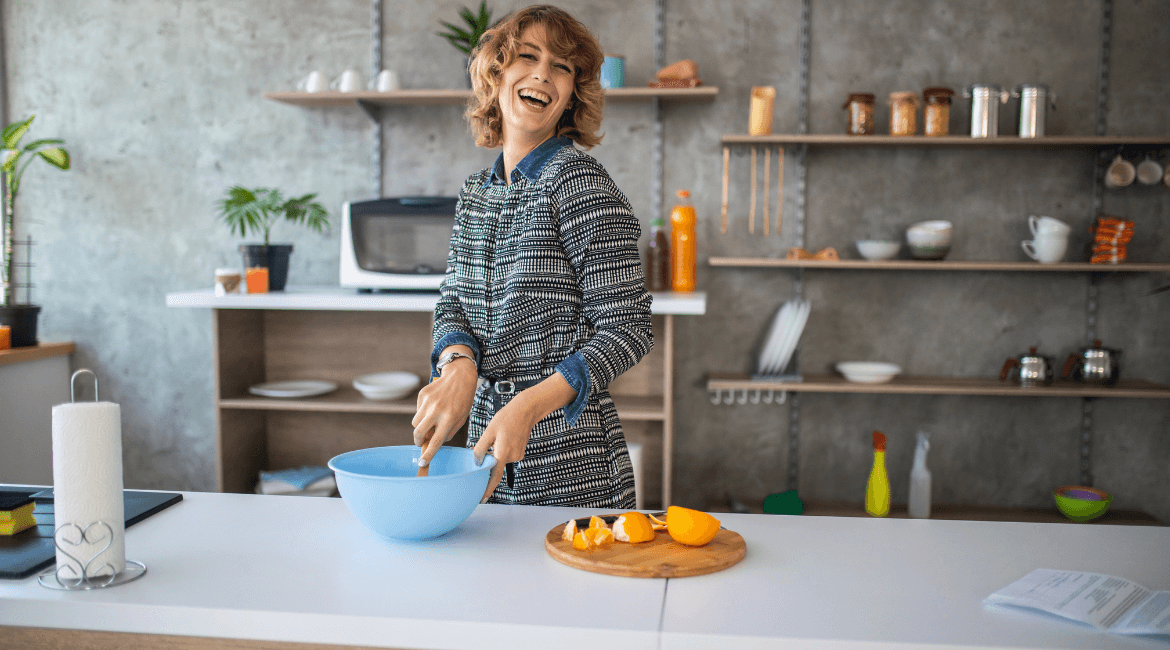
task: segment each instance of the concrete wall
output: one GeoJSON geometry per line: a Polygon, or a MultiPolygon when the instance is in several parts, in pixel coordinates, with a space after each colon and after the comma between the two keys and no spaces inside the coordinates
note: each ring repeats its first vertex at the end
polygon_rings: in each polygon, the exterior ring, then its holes
{"type": "MultiPolygon", "coordinates": [[[[127,487],[207,490],[214,482],[210,316],[206,311],[166,309],[165,292],[210,286],[213,268],[236,262],[236,239],[216,220],[214,206],[229,185],[277,186],[289,193],[315,192],[335,211],[344,200],[369,197],[371,121],[357,109],[305,109],[263,100],[262,91],[291,89],[312,68],[333,76],[347,67],[369,74],[369,5],[366,1],[71,1],[3,4],[4,56],[9,118],[37,114],[32,137],[63,137],[74,159],[71,172],[29,168],[18,206],[32,236],[44,339],[77,341],[76,366],[96,369],[106,395],[123,406],[127,487]]],[[[927,0],[812,2],[810,132],[841,133],[847,92],[915,90],[934,85],[1049,83],[1060,107],[1049,115],[1049,134],[1094,133],[1100,3],[1090,0],[948,2],[927,0]]],[[[894,501],[905,501],[915,431],[930,431],[936,502],[1045,506],[1052,488],[1079,480],[1081,399],[807,395],[800,398],[800,494],[810,498],[860,500],[870,461],[869,431],[887,432],[894,501]]],[[[1076,274],[807,272],[803,290],[814,306],[802,343],[801,369],[817,373],[846,358],[899,362],[909,374],[991,376],[1007,358],[1034,346],[1059,360],[1085,342],[1089,278],[1076,274]]],[[[806,247],[832,246],[854,258],[853,240],[878,235],[897,237],[913,221],[943,217],[956,223],[955,259],[1021,260],[1028,214],[1050,214],[1075,226],[1074,250],[1085,244],[1092,219],[1094,153],[1080,150],[1040,151],[813,149],[808,154],[806,247]]],[[[797,130],[799,1],[669,0],[665,28],[667,61],[694,58],[705,83],[721,87],[717,101],[664,107],[666,200],[680,187],[692,190],[699,212],[699,256],[780,256],[795,243],[796,175],[791,155],[784,193],[786,226],[768,238],[747,234],[748,149],[733,150],[731,229],[720,235],[721,134],[746,132],[750,86],[777,86],[775,132],[797,130]]],[[[797,272],[699,266],[699,286],[708,292],[708,315],[678,319],[675,501],[701,508],[734,496],[758,499],[786,488],[789,406],[712,406],[704,386],[709,371],[751,371],[774,310],[794,295],[797,272]]],[[[1169,521],[1170,401],[1113,399],[1092,402],[1095,484],[1115,493],[1115,508],[1141,508],[1169,521]]],[[[1159,135],[1170,133],[1170,4],[1145,0],[1116,1],[1107,133],[1159,135]]],[[[385,194],[449,193],[497,153],[475,149],[456,106],[388,110],[383,118],[385,194]]],[[[1098,338],[1125,351],[1125,375],[1170,384],[1170,297],[1145,295],[1167,278],[1136,275],[1100,280],[1098,338]]],[[[435,35],[439,20],[453,18],[462,2],[386,3],[383,58],[409,88],[461,88],[460,54],[435,35]]],[[[606,113],[606,141],[593,151],[627,192],[645,228],[653,217],[648,169],[653,125],[646,105],[615,105],[606,113]]],[[[654,3],[590,1],[563,4],[596,30],[605,50],[626,55],[629,84],[643,84],[653,73],[654,3]]],[[[1105,193],[1105,211],[1137,221],[1133,260],[1170,260],[1169,189],[1135,187],[1105,193]]],[[[279,226],[274,239],[293,242],[292,284],[336,283],[338,232],[322,235],[279,226]]],[[[960,99],[952,111],[951,131],[961,133],[968,111],[960,99]]],[[[1012,102],[1001,117],[1001,132],[1013,129],[1012,102]]],[[[497,0],[497,15],[526,3],[497,0]]],[[[877,128],[885,128],[889,111],[879,106],[877,128]]]]}

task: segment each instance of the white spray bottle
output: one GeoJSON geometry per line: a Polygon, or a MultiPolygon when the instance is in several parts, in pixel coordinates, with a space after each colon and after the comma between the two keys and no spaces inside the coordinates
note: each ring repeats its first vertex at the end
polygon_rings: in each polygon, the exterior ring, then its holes
{"type": "Polygon", "coordinates": [[[929,447],[928,435],[919,431],[917,444],[910,479],[908,513],[911,518],[929,518],[931,507],[931,474],[926,465],[926,458],[929,447]]]}

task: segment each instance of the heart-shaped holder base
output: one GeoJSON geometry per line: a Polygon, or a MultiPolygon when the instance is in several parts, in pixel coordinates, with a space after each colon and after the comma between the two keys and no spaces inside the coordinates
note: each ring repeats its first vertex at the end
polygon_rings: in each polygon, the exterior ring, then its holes
{"type": "Polygon", "coordinates": [[[111,564],[104,564],[91,571],[90,564],[109,547],[113,540],[112,528],[103,521],[92,523],[84,529],[74,524],[64,524],[56,529],[54,536],[55,546],[64,556],[76,564],[76,567],[68,564],[47,569],[38,576],[38,582],[46,588],[62,590],[89,590],[110,587],[131,582],[145,575],[147,567],[142,563],[126,559],[124,571],[115,573],[111,564]],[[107,544],[89,562],[83,563],[71,554],[66,546],[75,548],[85,544],[95,544],[105,540],[107,544]],[[69,569],[70,574],[77,574],[80,567],[81,577],[61,576],[62,570],[69,569]],[[77,542],[69,540],[67,532],[76,531],[77,542]],[[96,534],[105,529],[105,536],[92,536],[91,529],[96,534]]]}

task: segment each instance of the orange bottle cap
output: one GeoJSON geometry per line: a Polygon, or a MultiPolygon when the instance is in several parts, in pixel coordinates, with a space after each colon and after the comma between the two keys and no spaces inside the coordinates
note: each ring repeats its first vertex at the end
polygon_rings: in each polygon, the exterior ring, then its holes
{"type": "Polygon", "coordinates": [[[876,451],[884,451],[886,446],[886,441],[887,439],[885,435],[878,431],[873,431],[873,446],[876,451]]]}
{"type": "Polygon", "coordinates": [[[682,198],[686,198],[690,196],[690,192],[687,190],[678,190],[676,194],[677,194],[678,197],[682,198]]]}

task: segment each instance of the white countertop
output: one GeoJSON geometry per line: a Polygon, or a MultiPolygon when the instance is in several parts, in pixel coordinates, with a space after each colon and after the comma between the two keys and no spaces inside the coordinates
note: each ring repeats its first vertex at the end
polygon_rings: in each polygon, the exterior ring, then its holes
{"type": "Polygon", "coordinates": [[[720,514],[723,524],[746,538],[747,555],[739,564],[715,574],[667,580],[612,577],[569,568],[547,556],[542,538],[556,524],[597,510],[484,505],[451,534],[430,542],[386,543],[361,526],[338,499],[185,492],[183,501],[127,530],[127,558],[147,563],[149,573],[138,581],[107,590],[64,592],[45,589],[34,579],[0,581],[0,625],[63,628],[311,643],[426,648],[908,648],[1167,648],[1165,642],[1099,632],[1065,621],[983,607],[981,599],[1036,568],[1072,569],[1119,575],[1153,589],[1170,589],[1170,528],[1154,527],[720,514]]]}
{"type": "MultiPolygon", "coordinates": [[[[211,289],[167,293],[166,302],[167,307],[239,309],[316,310],[433,312],[438,299],[438,292],[360,293],[356,290],[332,286],[287,286],[285,291],[260,294],[232,294],[220,297],[211,289]]],[[[706,292],[652,292],[652,314],[700,315],[705,313],[706,292]]]]}

